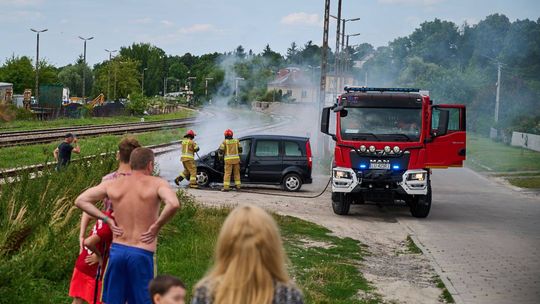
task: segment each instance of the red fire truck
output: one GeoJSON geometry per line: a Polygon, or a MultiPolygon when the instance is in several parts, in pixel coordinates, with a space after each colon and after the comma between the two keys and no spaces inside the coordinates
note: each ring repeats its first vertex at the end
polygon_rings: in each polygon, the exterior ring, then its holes
{"type": "Polygon", "coordinates": [[[432,199],[430,174],[433,168],[461,167],[466,156],[466,113],[464,105],[451,104],[434,104],[427,92],[408,88],[385,88],[345,87],[345,93],[339,96],[335,106],[323,108],[321,120],[321,131],[336,140],[332,168],[332,206],[335,213],[341,215],[347,215],[352,203],[362,204],[366,201],[375,202],[393,202],[403,200],[410,208],[411,213],[414,217],[423,218],[429,214],[432,199]],[[335,122],[335,132],[330,132],[330,121],[335,122]]]}

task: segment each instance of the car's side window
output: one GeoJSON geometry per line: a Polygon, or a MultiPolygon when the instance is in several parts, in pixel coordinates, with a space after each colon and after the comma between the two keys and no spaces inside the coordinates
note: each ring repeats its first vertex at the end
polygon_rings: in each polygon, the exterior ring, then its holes
{"type": "Polygon", "coordinates": [[[285,141],[284,144],[285,156],[289,156],[296,157],[303,156],[303,152],[300,146],[297,142],[289,141],[285,141]]]}
{"type": "Polygon", "coordinates": [[[279,141],[267,140],[259,140],[256,142],[255,155],[255,156],[260,157],[278,157],[279,155],[279,141]]]}
{"type": "Polygon", "coordinates": [[[251,147],[251,139],[245,139],[247,140],[242,140],[240,141],[240,145],[242,149],[242,151],[241,155],[249,155],[251,147]]]}

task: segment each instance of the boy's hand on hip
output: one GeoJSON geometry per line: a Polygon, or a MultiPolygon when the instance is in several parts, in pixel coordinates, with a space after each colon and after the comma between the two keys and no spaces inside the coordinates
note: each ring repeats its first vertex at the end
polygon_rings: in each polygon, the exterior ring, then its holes
{"type": "Polygon", "coordinates": [[[107,223],[112,231],[114,236],[122,236],[123,234],[123,230],[119,227],[116,224],[114,220],[109,218],[107,221],[107,223]]]}
{"type": "Polygon", "coordinates": [[[147,231],[142,234],[140,239],[143,243],[147,243],[149,244],[153,242],[156,238],[159,232],[159,228],[156,224],[152,224],[147,231]]]}

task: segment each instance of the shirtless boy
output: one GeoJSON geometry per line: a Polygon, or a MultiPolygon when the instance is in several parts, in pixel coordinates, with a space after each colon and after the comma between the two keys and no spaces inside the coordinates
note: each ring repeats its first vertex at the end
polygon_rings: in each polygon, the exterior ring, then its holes
{"type": "Polygon", "coordinates": [[[76,200],[75,205],[90,215],[102,220],[109,225],[113,233],[113,240],[103,282],[102,302],[109,304],[142,303],[151,303],[148,287],[149,283],[155,275],[155,267],[154,256],[157,246],[157,235],[165,223],[169,221],[180,207],[177,197],[166,181],[160,178],[151,176],[154,169],[154,154],[149,148],[137,148],[132,153],[130,158],[131,174],[120,179],[103,182],[99,185],[83,192],[76,200]],[[108,197],[111,202],[116,215],[114,220],[109,218],[96,207],[95,203],[108,197]],[[159,215],[160,200],[166,205],[159,215]]]}

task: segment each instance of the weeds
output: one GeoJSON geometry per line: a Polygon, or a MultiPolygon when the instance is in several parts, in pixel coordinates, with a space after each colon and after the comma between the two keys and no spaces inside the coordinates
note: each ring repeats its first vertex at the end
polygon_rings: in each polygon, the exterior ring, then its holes
{"type": "Polygon", "coordinates": [[[423,254],[422,250],[417,246],[409,234],[406,239],[407,250],[411,253],[416,254],[423,254]]]}

